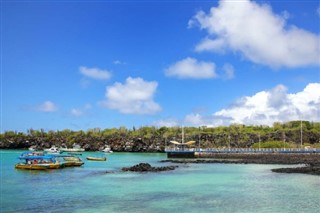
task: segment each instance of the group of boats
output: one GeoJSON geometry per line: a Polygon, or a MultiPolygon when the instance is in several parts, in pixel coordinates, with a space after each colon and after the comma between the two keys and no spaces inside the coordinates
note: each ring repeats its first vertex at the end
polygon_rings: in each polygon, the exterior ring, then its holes
{"type": "MultiPolygon", "coordinates": [[[[80,152],[86,151],[76,144],[73,148],[58,148],[54,146],[48,149],[44,149],[43,151],[36,151],[34,147],[30,147],[28,152],[24,152],[18,157],[20,162],[15,165],[15,169],[37,170],[60,169],[66,167],[73,167],[82,166],[84,163],[80,156],[78,155],[82,155],[80,152]],[[63,153],[67,152],[67,154],[63,153]]],[[[87,156],[86,159],[92,161],[105,161],[108,159],[104,156],[87,156]]],[[[108,153],[112,153],[111,149],[108,145],[100,152],[108,153]]]]}
{"type": "MultiPolygon", "coordinates": [[[[45,152],[52,154],[60,154],[64,152],[84,152],[85,150],[85,149],[80,147],[79,145],[75,144],[74,143],[73,148],[63,148],[61,147],[59,148],[53,145],[53,146],[47,149],[44,149],[45,152]]],[[[111,153],[114,151],[112,151],[110,146],[106,145],[104,149],[101,150],[101,152],[107,153],[111,153]]],[[[36,149],[35,147],[31,147],[30,146],[29,151],[36,151],[36,149]]]]}
{"type": "MultiPolygon", "coordinates": [[[[78,144],[74,144],[72,148],[61,147],[59,148],[53,145],[53,146],[47,149],[44,149],[45,152],[53,154],[61,154],[63,152],[84,152],[85,150],[85,149],[80,147],[78,144]]],[[[34,151],[37,149],[33,146],[29,148],[29,151],[34,151]]]]}
{"type": "Polygon", "coordinates": [[[73,155],[51,155],[44,152],[24,152],[18,157],[20,161],[20,162],[15,165],[16,170],[17,169],[38,170],[56,169],[60,169],[66,167],[71,167],[82,166],[84,163],[80,157],[73,155]]]}

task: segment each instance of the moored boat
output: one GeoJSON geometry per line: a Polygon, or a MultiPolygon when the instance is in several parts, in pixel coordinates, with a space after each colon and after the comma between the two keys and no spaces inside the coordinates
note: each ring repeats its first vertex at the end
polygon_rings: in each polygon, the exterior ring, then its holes
{"type": "Polygon", "coordinates": [[[66,155],[68,156],[60,156],[63,160],[62,164],[66,167],[71,167],[82,166],[84,163],[81,158],[80,158],[76,156],[66,155]]]}
{"type": "Polygon", "coordinates": [[[36,146],[32,146],[27,149],[30,151],[36,151],[36,146]]]}
{"type": "Polygon", "coordinates": [[[86,157],[87,160],[96,161],[105,161],[108,159],[105,157],[91,157],[90,156],[86,157]]]}
{"type": "Polygon", "coordinates": [[[64,151],[58,149],[58,148],[53,145],[52,147],[48,149],[44,149],[44,151],[50,154],[60,154],[64,151]]]}
{"type": "Polygon", "coordinates": [[[22,155],[18,158],[23,161],[15,165],[15,168],[20,169],[37,170],[54,169],[58,169],[63,167],[64,165],[58,161],[56,160],[54,156],[44,155],[22,155]]]}
{"type": "Polygon", "coordinates": [[[113,153],[113,151],[112,151],[110,146],[106,145],[108,146],[104,146],[106,147],[102,150],[101,151],[105,153],[113,153]]]}
{"type": "Polygon", "coordinates": [[[83,148],[81,148],[81,146],[77,144],[73,144],[73,148],[60,148],[58,149],[64,152],[83,152],[86,150],[83,148]]]}

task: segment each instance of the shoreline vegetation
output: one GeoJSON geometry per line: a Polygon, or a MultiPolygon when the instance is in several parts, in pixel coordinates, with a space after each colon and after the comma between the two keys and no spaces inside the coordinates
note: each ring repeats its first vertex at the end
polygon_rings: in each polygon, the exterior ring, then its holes
{"type": "Polygon", "coordinates": [[[307,147],[316,148],[320,148],[320,122],[300,121],[289,121],[291,122],[281,123],[277,122],[270,126],[259,125],[255,126],[250,126],[239,124],[233,124],[229,126],[213,127],[208,127],[204,126],[198,127],[184,127],[184,138],[182,135],[181,127],[161,127],[147,126],[138,128],[134,127],[131,130],[125,127],[106,129],[96,128],[85,131],[75,131],[67,129],[59,131],[46,131],[42,129],[38,130],[30,129],[26,132],[8,131],[0,134],[0,149],[27,149],[32,146],[39,150],[49,148],[53,145],[57,147],[72,147],[73,144],[78,144],[87,151],[96,151],[100,150],[107,145],[115,152],[164,152],[165,147],[169,145],[171,140],[182,142],[182,137],[186,141],[196,141],[194,148],[232,148],[302,148],[307,147]]]}

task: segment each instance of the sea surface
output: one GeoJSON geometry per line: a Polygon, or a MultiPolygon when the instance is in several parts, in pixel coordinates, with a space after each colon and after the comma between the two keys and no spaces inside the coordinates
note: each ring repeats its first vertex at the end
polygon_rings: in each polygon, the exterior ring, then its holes
{"type": "Polygon", "coordinates": [[[288,213],[299,212],[320,212],[320,177],[302,174],[280,174],[271,172],[272,168],[285,167],[281,165],[229,164],[179,164],[176,170],[157,173],[142,173],[122,172],[121,168],[135,165],[142,162],[149,163],[154,166],[176,165],[171,163],[159,163],[160,160],[166,159],[166,154],[157,153],[118,153],[106,154],[108,159],[106,162],[90,161],[85,160],[85,156],[98,156],[98,152],[86,152],[81,156],[86,163],[81,167],[44,171],[30,171],[16,170],[14,166],[23,150],[0,150],[0,185],[0,212],[6,213],[33,212],[73,212],[77,213],[122,212],[156,213],[161,212],[179,213],[192,212],[198,213],[203,212],[239,212],[243,213],[252,212],[288,213]]]}

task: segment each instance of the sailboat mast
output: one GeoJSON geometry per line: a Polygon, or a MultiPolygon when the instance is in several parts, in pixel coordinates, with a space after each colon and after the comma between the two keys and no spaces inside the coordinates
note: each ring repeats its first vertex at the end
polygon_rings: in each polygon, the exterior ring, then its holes
{"type": "Polygon", "coordinates": [[[184,127],[182,125],[182,143],[184,143],[184,127]]]}
{"type": "Polygon", "coordinates": [[[300,147],[302,150],[303,138],[302,125],[302,121],[301,119],[300,126],[300,147]]]}

